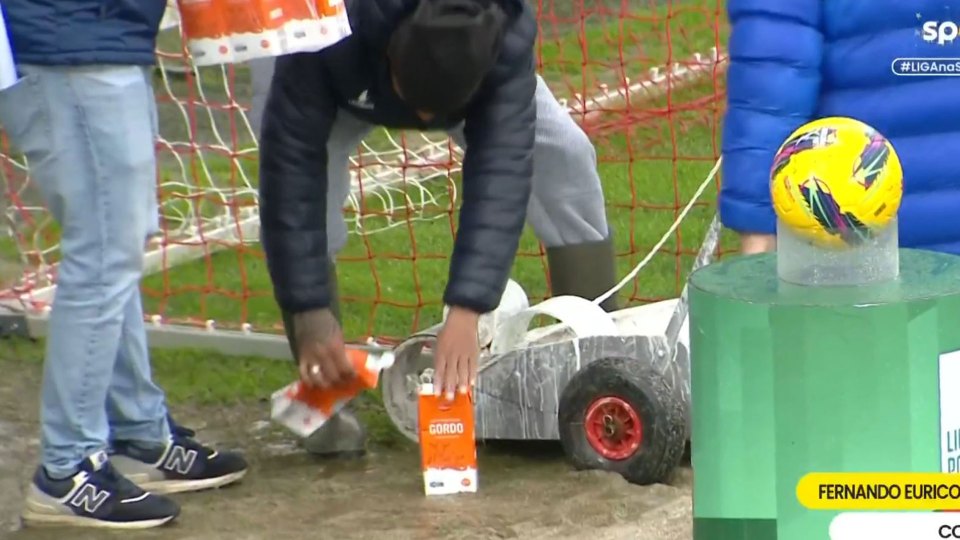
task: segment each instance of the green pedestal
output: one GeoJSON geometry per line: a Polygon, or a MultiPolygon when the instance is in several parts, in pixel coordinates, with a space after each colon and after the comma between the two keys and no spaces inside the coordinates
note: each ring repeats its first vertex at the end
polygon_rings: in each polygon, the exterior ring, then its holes
{"type": "Polygon", "coordinates": [[[894,283],[864,287],[803,288],[778,281],[775,254],[735,258],[702,268],[691,276],[689,293],[693,411],[692,454],[694,473],[694,540],[827,540],[829,523],[837,513],[805,510],[797,500],[796,487],[800,477],[810,472],[935,472],[947,469],[951,444],[945,431],[960,427],[960,411],[940,413],[941,365],[949,359],[948,371],[960,393],[960,358],[943,354],[960,350],[960,257],[913,250],[900,250],[901,277],[894,283]]]}

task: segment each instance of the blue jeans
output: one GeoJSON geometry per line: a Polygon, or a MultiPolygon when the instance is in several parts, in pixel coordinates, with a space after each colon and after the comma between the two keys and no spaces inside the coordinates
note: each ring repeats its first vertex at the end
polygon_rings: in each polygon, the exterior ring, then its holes
{"type": "Polygon", "coordinates": [[[147,69],[137,66],[82,66],[47,67],[20,65],[21,81],[0,93],[0,121],[13,143],[28,159],[32,179],[61,228],[61,261],[49,325],[41,400],[41,462],[53,476],[68,476],[82,459],[106,448],[110,438],[146,443],[164,443],[170,437],[164,393],[152,382],[139,285],[147,236],[157,228],[155,135],[157,120],[152,86],[147,69]]]}

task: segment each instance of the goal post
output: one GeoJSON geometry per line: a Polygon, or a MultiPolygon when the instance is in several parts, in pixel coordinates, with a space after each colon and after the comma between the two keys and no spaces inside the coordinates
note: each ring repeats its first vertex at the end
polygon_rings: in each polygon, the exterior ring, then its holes
{"type": "MultiPolygon", "coordinates": [[[[596,146],[622,276],[643,257],[670,226],[719,158],[719,121],[723,106],[726,26],[721,4],[707,0],[629,0],[625,3],[541,1],[533,3],[541,26],[537,49],[540,73],[596,146]]],[[[182,44],[175,9],[167,14],[158,44],[155,81],[160,127],[157,189],[163,232],[151,240],[145,262],[144,299],[151,346],[205,348],[229,354],[287,358],[289,354],[258,243],[257,144],[249,117],[250,75],[246,65],[193,66],[182,44]]],[[[388,343],[438,320],[441,313],[442,284],[456,226],[461,151],[443,134],[380,130],[366,139],[351,160],[354,184],[345,209],[352,239],[338,261],[347,338],[360,342],[372,337],[388,343]]],[[[6,234],[0,235],[0,330],[42,336],[56,287],[57,229],[29,181],[29,165],[4,139],[0,145],[0,202],[6,234]]],[[[620,295],[635,304],[676,296],[681,289],[715,209],[715,189],[705,195],[647,267],[620,295]]],[[[528,230],[513,275],[535,299],[545,297],[547,279],[543,251],[528,230]]]]}

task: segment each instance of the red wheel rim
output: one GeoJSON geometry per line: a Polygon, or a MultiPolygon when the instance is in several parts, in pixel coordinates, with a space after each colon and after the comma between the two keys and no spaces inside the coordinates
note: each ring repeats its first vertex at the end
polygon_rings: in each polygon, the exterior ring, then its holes
{"type": "Polygon", "coordinates": [[[639,415],[633,406],[624,399],[613,396],[608,396],[595,399],[589,406],[585,415],[584,427],[587,440],[593,449],[604,458],[614,461],[625,460],[634,454],[641,445],[643,438],[643,426],[639,415]]]}

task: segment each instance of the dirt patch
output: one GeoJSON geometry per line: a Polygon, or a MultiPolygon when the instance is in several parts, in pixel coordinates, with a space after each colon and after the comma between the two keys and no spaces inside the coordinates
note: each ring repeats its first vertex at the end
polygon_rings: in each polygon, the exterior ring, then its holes
{"type": "MultiPolygon", "coordinates": [[[[201,438],[223,447],[243,448],[252,463],[251,473],[241,485],[217,491],[178,496],[184,512],[176,525],[163,529],[123,535],[128,539],[173,540],[345,539],[352,538],[429,539],[590,538],[605,540],[640,538],[647,540],[688,540],[691,536],[689,495],[692,477],[687,469],[678,471],[671,485],[640,487],[627,484],[619,476],[598,472],[572,472],[555,444],[483,445],[480,458],[480,494],[428,499],[423,496],[415,446],[373,450],[365,459],[350,461],[321,461],[304,454],[289,435],[265,421],[267,409],[263,402],[248,402],[228,406],[174,407],[181,421],[200,430],[201,438]]],[[[64,529],[19,530],[18,514],[24,489],[36,463],[36,407],[39,371],[34,367],[19,370],[14,362],[0,362],[5,377],[0,382],[0,495],[0,537],[21,540],[58,540],[64,537],[64,529]]],[[[69,531],[70,540],[104,539],[114,536],[103,531],[69,531]]]]}

